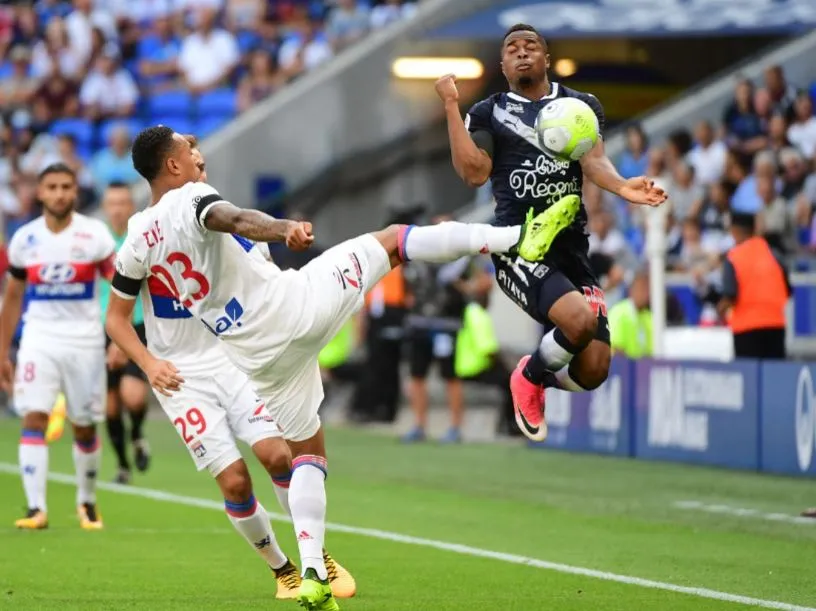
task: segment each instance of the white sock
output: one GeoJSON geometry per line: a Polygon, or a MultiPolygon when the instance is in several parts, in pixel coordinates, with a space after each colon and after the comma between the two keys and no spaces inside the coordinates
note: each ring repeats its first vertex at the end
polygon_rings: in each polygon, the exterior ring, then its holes
{"type": "Polygon", "coordinates": [[[225,500],[225,510],[230,521],[236,529],[269,565],[273,569],[281,568],[287,562],[288,558],[279,546],[271,526],[267,512],[256,500],[253,494],[249,500],[243,503],[233,503],[225,500]]]}
{"type": "Polygon", "coordinates": [[[272,478],[274,486],[275,493],[279,503],[285,514],[291,517],[291,509],[289,503],[289,491],[291,479],[291,473],[286,476],[278,476],[272,478]]]}
{"type": "Polygon", "coordinates": [[[313,455],[304,455],[294,458],[292,476],[289,491],[289,504],[299,548],[303,574],[309,568],[314,569],[321,580],[329,578],[323,559],[323,552],[325,531],[326,501],[325,481],[327,464],[325,458],[313,455]]]}
{"type": "Polygon", "coordinates": [[[569,365],[561,369],[553,374],[558,382],[560,388],[567,391],[576,392],[584,392],[588,391],[575,381],[569,374],[569,365]]]}
{"type": "Polygon", "coordinates": [[[521,226],[497,227],[485,224],[470,224],[458,222],[445,222],[431,226],[406,226],[399,234],[399,248],[401,257],[404,261],[417,260],[432,262],[444,262],[454,260],[463,256],[492,253],[505,253],[518,243],[521,233],[521,226]]]}
{"type": "Polygon", "coordinates": [[[93,440],[88,443],[75,441],[73,448],[73,456],[77,481],[77,506],[86,503],[96,503],[96,486],[98,473],[101,460],[101,449],[98,437],[94,436],[93,440]]]}
{"type": "Polygon", "coordinates": [[[21,476],[27,503],[29,509],[38,508],[47,513],[46,498],[46,487],[48,468],[48,447],[45,441],[44,432],[24,429],[21,436],[18,455],[21,476]]]}

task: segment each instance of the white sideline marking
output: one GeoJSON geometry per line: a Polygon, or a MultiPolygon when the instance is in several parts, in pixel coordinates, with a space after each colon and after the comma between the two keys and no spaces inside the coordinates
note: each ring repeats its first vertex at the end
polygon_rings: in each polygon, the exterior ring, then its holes
{"type": "Polygon", "coordinates": [[[678,508],[695,510],[715,514],[721,514],[740,517],[760,519],[766,521],[780,522],[794,524],[816,526],[816,519],[780,513],[767,513],[752,509],[720,504],[708,504],[697,501],[679,501],[672,504],[678,508]]]}
{"type": "MultiPolygon", "coordinates": [[[[468,556],[489,559],[519,565],[529,566],[546,570],[646,588],[666,591],[750,606],[786,611],[816,611],[814,607],[805,607],[777,601],[759,599],[702,588],[684,586],[547,561],[523,556],[492,551],[459,544],[404,535],[387,531],[327,523],[328,530],[446,551],[468,556]]],[[[98,481],[98,489],[160,501],[207,509],[223,511],[223,503],[211,500],[185,496],[162,491],[98,481]]],[[[61,484],[75,485],[75,476],[66,474],[49,473],[49,480],[61,484]]],[[[0,462],[0,473],[17,475],[19,471],[17,465],[0,462]]],[[[290,522],[289,517],[281,514],[269,513],[271,519],[290,522]]]]}

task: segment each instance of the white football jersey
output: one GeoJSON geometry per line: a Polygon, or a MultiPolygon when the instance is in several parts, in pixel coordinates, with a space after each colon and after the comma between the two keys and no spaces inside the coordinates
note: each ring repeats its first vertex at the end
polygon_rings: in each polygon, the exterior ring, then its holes
{"type": "Polygon", "coordinates": [[[115,243],[108,228],[103,222],[74,212],[71,223],[62,232],[54,233],[48,228],[42,216],[26,224],[15,232],[8,249],[10,273],[15,277],[26,282],[25,297],[28,304],[24,318],[23,341],[70,341],[73,345],[104,346],[104,336],[98,292],[99,276],[112,274],[115,243]]]}
{"type": "MultiPolygon", "coordinates": [[[[181,188],[168,192],[154,205],[132,219],[126,240],[117,255],[116,268],[119,275],[136,283],[146,279],[145,316],[153,315],[158,320],[191,315],[202,322],[213,335],[221,338],[230,358],[239,368],[248,373],[261,369],[273,362],[291,340],[293,333],[302,328],[303,308],[286,300],[284,281],[303,282],[294,272],[284,272],[264,258],[252,242],[239,236],[206,230],[202,222],[212,207],[225,202],[212,187],[203,183],[189,183],[181,188]]],[[[188,333],[170,330],[171,325],[157,325],[154,337],[148,332],[148,345],[160,355],[163,346],[174,354],[187,353],[191,365],[201,359],[205,335],[194,329],[188,333]]],[[[115,282],[113,288],[120,296],[127,297],[129,293],[115,282]]],[[[182,372],[186,362],[176,365],[182,372]]]]}

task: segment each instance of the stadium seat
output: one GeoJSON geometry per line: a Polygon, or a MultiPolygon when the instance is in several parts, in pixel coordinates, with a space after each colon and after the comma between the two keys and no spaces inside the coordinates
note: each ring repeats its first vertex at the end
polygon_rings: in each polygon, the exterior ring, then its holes
{"type": "Polygon", "coordinates": [[[0,64],[0,78],[4,79],[11,76],[13,68],[11,62],[6,61],[1,63],[0,64]]]}
{"type": "Polygon", "coordinates": [[[169,127],[181,134],[188,134],[193,133],[194,125],[190,119],[173,115],[161,116],[157,115],[152,118],[151,123],[153,125],[164,125],[169,127]]]}
{"type": "Polygon", "coordinates": [[[221,116],[214,116],[212,117],[206,117],[202,118],[197,122],[195,131],[194,132],[198,137],[202,139],[207,137],[220,129],[230,121],[230,118],[221,116]]]}
{"type": "Polygon", "coordinates": [[[245,55],[253,51],[260,42],[260,38],[258,34],[252,31],[243,30],[237,34],[237,41],[239,49],[242,55],[245,55]]]}
{"type": "Polygon", "coordinates": [[[68,134],[72,135],[79,146],[92,146],[94,138],[94,130],[92,124],[84,119],[73,118],[57,119],[50,127],[50,133],[55,135],[68,134]]]}
{"type": "Polygon", "coordinates": [[[171,91],[154,94],[149,98],[148,105],[148,111],[151,116],[169,116],[182,117],[186,118],[190,116],[193,105],[193,98],[188,92],[180,91],[171,91]]]}
{"type": "Polygon", "coordinates": [[[230,117],[236,115],[236,92],[231,89],[224,88],[208,92],[201,95],[198,100],[198,112],[200,117],[211,117],[215,116],[230,117]]]}
{"type": "Polygon", "coordinates": [[[131,138],[134,138],[143,127],[143,122],[137,119],[115,119],[104,122],[101,126],[100,131],[100,146],[107,146],[111,132],[116,128],[123,125],[128,128],[131,138]]]}

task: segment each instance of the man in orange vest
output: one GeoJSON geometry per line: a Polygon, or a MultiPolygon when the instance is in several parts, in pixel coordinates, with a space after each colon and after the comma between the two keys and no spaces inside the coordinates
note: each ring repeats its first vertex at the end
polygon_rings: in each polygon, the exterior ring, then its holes
{"type": "Polygon", "coordinates": [[[726,318],[733,333],[735,358],[784,359],[786,355],[785,346],[785,305],[792,292],[786,268],[780,259],[772,250],[764,238],[754,234],[755,219],[753,215],[741,214],[731,214],[731,232],[736,244],[727,254],[723,264],[723,297],[719,305],[720,313],[726,318]]]}

